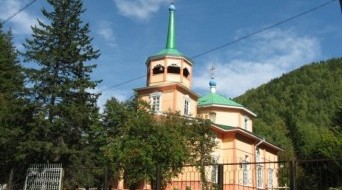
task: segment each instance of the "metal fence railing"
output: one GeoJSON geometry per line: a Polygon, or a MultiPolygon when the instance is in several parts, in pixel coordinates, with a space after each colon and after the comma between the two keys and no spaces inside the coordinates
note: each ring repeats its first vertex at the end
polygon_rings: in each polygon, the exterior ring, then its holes
{"type": "Polygon", "coordinates": [[[260,162],[250,163],[246,162],[219,164],[216,164],[205,166],[206,176],[206,183],[204,183],[196,166],[189,166],[183,169],[182,173],[173,179],[166,189],[171,190],[181,190],[185,189],[190,190],[209,190],[213,189],[222,190],[257,190],[261,189],[270,190],[286,189],[293,190],[342,190],[342,159],[324,159],[320,160],[308,160],[268,162],[260,162]]]}
{"type": "MultiPolygon", "coordinates": [[[[253,162],[221,163],[208,165],[204,166],[204,178],[200,174],[198,166],[193,165],[184,167],[181,173],[170,181],[165,188],[165,190],[288,190],[342,190],[342,158],[340,159],[302,160],[283,161],[273,162],[253,162]]],[[[106,167],[100,167],[98,168],[63,168],[62,190],[67,190],[110,190],[129,189],[125,185],[123,181],[113,177],[106,167]]],[[[148,181],[143,185],[135,188],[137,189],[152,190],[161,190],[161,181],[155,181],[152,186],[148,181]]],[[[12,188],[0,186],[0,190],[20,190],[24,188],[24,183],[10,182],[12,188]]],[[[12,175],[18,175],[21,180],[23,177],[23,173],[15,173],[12,175]]],[[[42,182],[44,175],[38,175],[42,182]]],[[[52,177],[49,181],[55,181],[52,177]]],[[[40,190],[45,188],[37,188],[40,190]]]]}

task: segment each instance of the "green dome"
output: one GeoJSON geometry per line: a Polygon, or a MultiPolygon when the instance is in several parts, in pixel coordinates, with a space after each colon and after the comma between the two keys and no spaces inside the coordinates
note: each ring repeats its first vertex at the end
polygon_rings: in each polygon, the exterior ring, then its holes
{"type": "Polygon", "coordinates": [[[243,107],[242,105],[220,95],[215,93],[211,93],[207,95],[199,98],[198,101],[198,106],[218,105],[229,106],[239,107],[243,107]]]}

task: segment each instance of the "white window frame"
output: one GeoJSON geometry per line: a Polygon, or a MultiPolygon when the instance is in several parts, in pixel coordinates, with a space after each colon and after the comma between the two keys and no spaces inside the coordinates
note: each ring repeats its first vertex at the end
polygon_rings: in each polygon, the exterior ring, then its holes
{"type": "Polygon", "coordinates": [[[261,162],[261,158],[260,149],[258,148],[256,148],[256,154],[257,170],[257,186],[258,188],[262,188],[263,180],[263,173],[262,171],[263,167],[261,163],[257,163],[260,162],[261,162]]]}
{"type": "Polygon", "coordinates": [[[249,163],[248,165],[249,162],[245,160],[244,160],[242,164],[243,170],[243,185],[247,185],[249,184],[248,181],[249,174],[248,167],[249,163]]]}
{"type": "Polygon", "coordinates": [[[268,188],[273,188],[273,170],[274,169],[270,168],[268,170],[268,188]]]}
{"type": "Polygon", "coordinates": [[[249,119],[246,115],[244,118],[244,129],[247,130],[248,130],[248,121],[249,119]]]}
{"type": "Polygon", "coordinates": [[[184,108],[183,112],[184,110],[184,115],[185,115],[189,116],[190,114],[190,99],[188,95],[186,95],[184,99],[184,108]]]}
{"type": "Polygon", "coordinates": [[[211,171],[211,182],[213,183],[217,183],[218,181],[218,160],[219,156],[217,155],[211,155],[212,158],[211,159],[212,164],[211,168],[212,166],[211,171]]]}
{"type": "Polygon", "coordinates": [[[161,102],[161,97],[162,93],[160,92],[155,92],[151,94],[150,97],[150,101],[151,111],[154,113],[161,113],[161,106],[162,106],[161,104],[162,100],[161,102]],[[157,107],[156,105],[157,103],[157,107]]]}
{"type": "Polygon", "coordinates": [[[262,166],[258,164],[257,169],[257,186],[258,188],[262,188],[263,184],[263,168],[262,166]]]}

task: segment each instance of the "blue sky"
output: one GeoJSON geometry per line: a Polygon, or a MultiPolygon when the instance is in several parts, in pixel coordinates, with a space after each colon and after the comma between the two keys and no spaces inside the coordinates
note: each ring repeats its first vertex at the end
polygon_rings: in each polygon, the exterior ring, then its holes
{"type": "MultiPolygon", "coordinates": [[[[209,68],[214,64],[218,93],[228,97],[236,97],[247,91],[308,63],[336,57],[342,57],[342,15],[338,0],[288,0],[284,1],[270,0],[175,0],[176,12],[176,44],[178,50],[191,58],[197,55],[235,40],[328,2],[327,5],[271,29],[199,57],[194,58],[193,90],[200,95],[204,95],[209,92],[208,83],[210,79],[209,68]]],[[[145,86],[146,82],[146,69],[145,62],[149,56],[153,55],[165,47],[170,0],[83,0],[86,11],[82,16],[83,20],[90,23],[91,35],[94,39],[92,44],[102,52],[100,58],[94,61],[99,66],[94,70],[93,79],[104,80],[95,91],[103,93],[99,100],[99,105],[103,104],[108,98],[114,96],[120,100],[125,100],[133,94],[132,89],[145,86]],[[135,78],[140,78],[128,83],[124,83],[135,78]]],[[[39,0],[4,24],[5,29],[12,28],[14,35],[15,45],[19,50],[23,50],[22,44],[25,38],[30,38],[31,32],[30,26],[36,24],[36,18],[44,19],[41,13],[43,7],[49,8],[45,0],[39,0]]],[[[0,0],[0,19],[6,19],[32,0],[0,0]]]]}

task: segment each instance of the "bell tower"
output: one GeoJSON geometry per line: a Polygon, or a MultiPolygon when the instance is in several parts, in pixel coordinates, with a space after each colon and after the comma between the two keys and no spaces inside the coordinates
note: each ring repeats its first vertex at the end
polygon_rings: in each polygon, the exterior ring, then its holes
{"type": "Polygon", "coordinates": [[[168,29],[165,48],[154,55],[149,57],[146,62],[147,70],[147,76],[146,87],[135,89],[139,96],[144,100],[150,103],[152,112],[158,113],[169,112],[167,111],[175,112],[179,111],[181,115],[190,116],[197,116],[197,100],[199,96],[191,90],[192,80],[192,68],[193,64],[192,61],[179,51],[176,49],[175,10],[174,2],[170,4],[169,11],[169,18],[168,29]]]}

